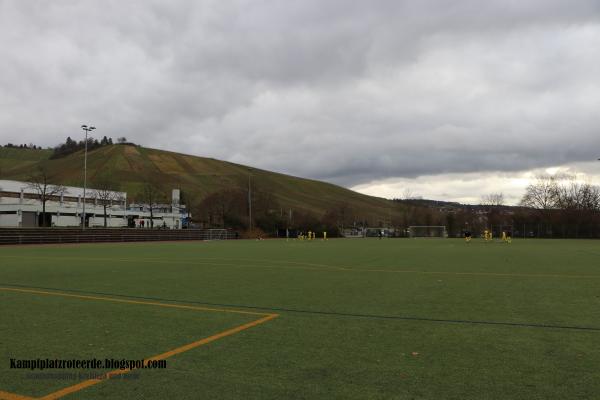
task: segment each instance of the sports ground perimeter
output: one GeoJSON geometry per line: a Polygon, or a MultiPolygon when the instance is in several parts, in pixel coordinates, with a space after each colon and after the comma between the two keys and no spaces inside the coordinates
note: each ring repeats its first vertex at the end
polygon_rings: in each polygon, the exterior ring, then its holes
{"type": "Polygon", "coordinates": [[[304,242],[279,240],[196,243],[120,244],[9,247],[0,249],[0,399],[184,398],[291,398],[538,399],[593,398],[600,390],[600,254],[597,241],[517,240],[512,244],[477,242],[467,244],[460,240],[358,240],[304,242]],[[169,360],[165,370],[101,371],[114,379],[76,381],[26,380],[25,372],[7,369],[9,359],[117,357],[169,360]]]}

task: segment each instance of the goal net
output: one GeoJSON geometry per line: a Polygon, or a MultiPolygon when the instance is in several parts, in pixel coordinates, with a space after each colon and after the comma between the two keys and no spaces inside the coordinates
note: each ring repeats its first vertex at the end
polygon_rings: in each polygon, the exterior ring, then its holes
{"type": "Polygon", "coordinates": [[[425,238],[447,238],[446,226],[410,226],[408,230],[410,238],[418,238],[416,237],[425,238]]]}

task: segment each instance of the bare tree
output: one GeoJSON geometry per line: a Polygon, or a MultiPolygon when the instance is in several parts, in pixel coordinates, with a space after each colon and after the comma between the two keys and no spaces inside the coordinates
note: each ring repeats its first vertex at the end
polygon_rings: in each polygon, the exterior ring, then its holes
{"type": "Polygon", "coordinates": [[[500,192],[496,193],[492,193],[482,196],[481,203],[484,207],[486,214],[487,223],[486,225],[493,230],[494,226],[502,225],[506,223],[505,219],[502,212],[502,207],[504,204],[504,197],[503,193],[500,192]]]}
{"type": "Polygon", "coordinates": [[[540,210],[549,210],[557,207],[557,200],[556,202],[558,187],[558,182],[556,176],[542,175],[536,176],[536,181],[527,186],[526,192],[521,201],[522,206],[528,207],[540,210]]]}
{"type": "Polygon", "coordinates": [[[113,179],[108,175],[104,174],[93,179],[92,183],[95,188],[94,190],[94,194],[97,199],[101,201],[103,207],[104,225],[105,229],[107,226],[107,208],[111,205],[112,201],[122,201],[118,192],[119,188],[119,184],[113,179]]]}
{"type": "Polygon", "coordinates": [[[338,225],[339,229],[343,232],[345,226],[351,225],[351,222],[353,218],[353,211],[349,204],[345,201],[337,204],[338,219],[339,217],[338,225]]]}
{"type": "Polygon", "coordinates": [[[600,211],[600,187],[593,185],[586,185],[585,192],[583,197],[583,201],[586,209],[596,211],[600,211]]]}
{"type": "Polygon", "coordinates": [[[207,218],[207,222],[209,227],[216,225],[217,221],[217,217],[220,217],[220,222],[224,228],[225,226],[226,204],[224,194],[225,190],[221,190],[210,194],[202,200],[199,207],[203,212],[207,218]]]}
{"type": "Polygon", "coordinates": [[[206,216],[209,226],[236,227],[246,227],[247,221],[246,215],[247,199],[247,193],[238,189],[223,189],[212,193],[203,199],[198,205],[198,209],[206,216]]]}
{"type": "Polygon", "coordinates": [[[66,191],[65,186],[50,184],[46,168],[41,164],[30,177],[27,187],[34,190],[37,197],[40,201],[42,205],[42,226],[47,226],[46,209],[46,203],[51,197],[60,196],[66,191]]]}
{"type": "Polygon", "coordinates": [[[402,198],[403,200],[407,200],[414,199],[414,194],[411,189],[407,187],[407,188],[404,189],[402,198]]]}
{"type": "Polygon", "coordinates": [[[185,207],[185,211],[186,215],[185,219],[186,223],[182,225],[182,228],[187,227],[188,229],[191,222],[191,217],[192,209],[196,210],[199,205],[199,201],[197,196],[198,195],[192,192],[188,192],[187,190],[180,190],[180,197],[178,206],[182,208],[185,207]]]}
{"type": "MultiPolygon", "coordinates": [[[[561,229],[563,237],[578,237],[582,234],[593,235],[597,227],[598,212],[600,208],[600,188],[591,184],[578,181],[576,176],[567,174],[551,176],[539,176],[536,181],[527,187],[526,192],[521,202],[524,206],[537,209],[546,223],[561,229]]],[[[555,235],[557,231],[550,229],[545,233],[555,235]]]]}
{"type": "Polygon", "coordinates": [[[556,194],[556,207],[562,210],[594,210],[598,209],[599,203],[599,188],[586,182],[578,182],[575,175],[563,175],[561,184],[557,185],[556,194]]]}
{"type": "Polygon", "coordinates": [[[501,193],[493,193],[482,196],[481,200],[481,204],[485,206],[494,207],[498,207],[504,205],[504,197],[503,193],[499,192],[501,193]]]}
{"type": "Polygon", "coordinates": [[[157,206],[160,201],[164,200],[164,194],[162,190],[155,183],[150,181],[146,181],[143,186],[138,196],[138,197],[142,199],[143,203],[147,204],[149,208],[150,214],[150,223],[152,229],[154,225],[153,216],[153,212],[157,206]]]}
{"type": "Polygon", "coordinates": [[[556,195],[556,202],[563,232],[563,236],[572,235],[579,237],[581,229],[593,221],[595,212],[598,208],[598,201],[599,193],[598,188],[588,183],[582,182],[578,182],[576,176],[565,176],[558,187],[556,195]]]}

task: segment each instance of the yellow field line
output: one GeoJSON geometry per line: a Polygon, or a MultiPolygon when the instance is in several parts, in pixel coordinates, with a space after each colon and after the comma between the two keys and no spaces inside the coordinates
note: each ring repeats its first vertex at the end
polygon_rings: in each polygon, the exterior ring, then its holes
{"type": "MultiPolygon", "coordinates": [[[[241,325],[208,337],[186,345],[173,349],[161,354],[146,359],[146,361],[161,360],[169,358],[173,356],[190,350],[197,347],[202,346],[214,341],[250,328],[266,322],[277,317],[279,314],[270,314],[262,318],[242,325],[241,325]]],[[[118,369],[104,374],[102,379],[93,379],[87,380],[66,388],[57,391],[40,398],[39,400],[54,400],[102,382],[115,376],[128,373],[132,371],[131,369],[122,370],[118,369]]]]}
{"type": "MultiPolygon", "coordinates": [[[[280,314],[252,312],[236,310],[211,308],[141,301],[129,300],[115,298],[78,295],[60,292],[52,292],[30,289],[24,289],[0,287],[0,290],[16,292],[58,296],[65,297],[92,300],[98,300],[134,304],[139,304],[200,311],[222,312],[252,315],[261,315],[263,317],[216,334],[145,359],[147,361],[168,359],[173,356],[207,344],[227,336],[229,336],[261,324],[278,317],[280,314]]],[[[97,384],[118,375],[129,373],[133,369],[127,369],[123,370],[117,369],[101,375],[101,379],[90,379],[62,389],[39,398],[29,397],[7,392],[0,391],[0,400],[54,400],[97,384]]]]}
{"type": "MultiPolygon", "coordinates": [[[[489,276],[512,277],[553,278],[575,278],[600,279],[600,275],[547,274],[523,273],[509,273],[475,272],[435,271],[404,270],[375,268],[358,268],[321,264],[306,263],[287,261],[275,261],[281,263],[300,265],[295,267],[276,265],[245,265],[226,263],[205,262],[189,260],[190,261],[178,260],[168,260],[156,258],[144,258],[140,259],[120,258],[102,258],[80,257],[42,257],[20,256],[1,256],[8,258],[33,259],[44,259],[73,260],[105,262],[140,262],[165,264],[228,266],[238,268],[282,269],[321,271],[325,270],[334,271],[357,272],[397,273],[408,274],[419,274],[428,275],[435,274],[444,275],[489,276]]],[[[215,258],[214,260],[234,260],[245,262],[262,262],[265,260],[221,259],[215,258]]],[[[198,260],[213,260],[210,258],[201,258],[198,260]]],[[[274,262],[271,260],[265,262],[274,262]]]]}
{"type": "Polygon", "coordinates": [[[0,389],[0,400],[35,400],[34,398],[20,395],[8,392],[2,391],[0,389]]]}
{"type": "Polygon", "coordinates": [[[270,315],[267,313],[255,312],[238,310],[224,309],[203,307],[164,303],[122,299],[116,298],[69,294],[71,293],[42,291],[41,290],[27,289],[0,287],[0,290],[39,294],[74,298],[90,300],[98,300],[115,302],[132,304],[156,306],[172,308],[185,309],[200,311],[219,312],[252,315],[270,315]]]}

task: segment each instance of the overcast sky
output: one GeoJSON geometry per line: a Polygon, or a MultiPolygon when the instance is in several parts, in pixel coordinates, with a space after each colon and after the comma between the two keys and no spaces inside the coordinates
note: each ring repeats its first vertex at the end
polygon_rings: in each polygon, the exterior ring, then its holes
{"type": "Polygon", "coordinates": [[[142,145],[242,163],[266,169],[333,182],[365,193],[387,197],[402,197],[408,188],[413,195],[474,203],[485,193],[503,191],[509,201],[516,202],[531,175],[559,166],[598,184],[600,148],[600,1],[530,0],[416,1],[285,0],[213,1],[0,0],[0,142],[26,142],[50,147],[67,137],[82,137],[81,123],[97,125],[97,135],[122,136],[142,145]]]}

